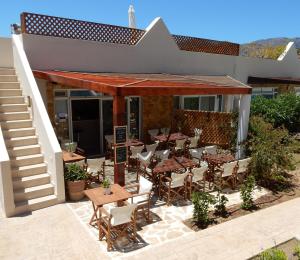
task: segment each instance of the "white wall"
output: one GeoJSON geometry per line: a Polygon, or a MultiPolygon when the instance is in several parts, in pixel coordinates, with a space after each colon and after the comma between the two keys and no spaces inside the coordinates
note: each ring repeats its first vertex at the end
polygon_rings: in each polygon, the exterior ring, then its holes
{"type": "Polygon", "coordinates": [[[291,44],[287,47],[286,51],[279,60],[271,60],[245,57],[182,51],[177,46],[161,18],[157,18],[150,24],[141,40],[134,46],[79,40],[67,39],[34,35],[23,34],[24,47],[31,65],[32,69],[50,70],[56,69],[74,71],[98,72],[151,73],[196,74],[203,75],[230,75],[246,84],[249,75],[254,76],[274,76],[300,77],[300,62],[296,55],[295,47],[291,44]]]}
{"type": "Polygon", "coordinates": [[[11,38],[6,38],[0,37],[0,67],[4,67],[8,68],[13,67],[13,58],[12,45],[11,38]]]}

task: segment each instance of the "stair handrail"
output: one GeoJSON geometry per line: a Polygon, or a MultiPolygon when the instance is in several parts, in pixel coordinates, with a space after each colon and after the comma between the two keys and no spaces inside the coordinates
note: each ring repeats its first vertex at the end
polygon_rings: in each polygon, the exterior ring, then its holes
{"type": "Polygon", "coordinates": [[[46,109],[41,95],[33,74],[25,52],[23,46],[21,35],[13,34],[12,39],[14,62],[14,66],[24,95],[30,98],[30,102],[32,118],[41,146],[48,169],[52,183],[55,187],[55,194],[57,197],[58,202],[63,202],[65,199],[64,182],[63,169],[62,152],[51,122],[46,109]]]}
{"type": "Polygon", "coordinates": [[[10,159],[7,151],[3,135],[1,127],[0,128],[0,204],[3,216],[9,217],[13,215],[14,213],[15,207],[13,190],[12,175],[10,163],[10,159]]]}

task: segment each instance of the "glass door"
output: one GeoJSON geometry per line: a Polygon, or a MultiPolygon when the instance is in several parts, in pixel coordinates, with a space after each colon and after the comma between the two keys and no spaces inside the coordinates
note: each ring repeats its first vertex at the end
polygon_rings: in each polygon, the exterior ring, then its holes
{"type": "Polygon", "coordinates": [[[108,135],[113,135],[113,101],[111,100],[102,100],[102,124],[103,142],[103,151],[106,152],[106,143],[105,136],[108,135]]]}

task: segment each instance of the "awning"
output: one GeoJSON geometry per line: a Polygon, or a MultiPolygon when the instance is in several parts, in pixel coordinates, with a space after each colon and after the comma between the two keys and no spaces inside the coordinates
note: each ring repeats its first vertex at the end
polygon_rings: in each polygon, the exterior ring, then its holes
{"type": "Polygon", "coordinates": [[[92,90],[115,96],[141,96],[184,95],[204,95],[243,94],[251,94],[253,88],[228,76],[209,76],[187,75],[161,74],[134,74],[112,73],[88,73],[78,72],[56,71],[38,71],[33,71],[35,77],[59,84],[79,88],[92,90]]]}
{"type": "Polygon", "coordinates": [[[300,85],[300,78],[282,77],[259,77],[249,76],[248,79],[248,84],[291,84],[300,85]]]}

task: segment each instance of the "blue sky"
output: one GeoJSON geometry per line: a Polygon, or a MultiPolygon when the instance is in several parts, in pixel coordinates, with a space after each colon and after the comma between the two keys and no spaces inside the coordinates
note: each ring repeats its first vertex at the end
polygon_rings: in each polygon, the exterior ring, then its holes
{"type": "Polygon", "coordinates": [[[84,20],[126,26],[128,25],[128,16],[127,12],[129,4],[133,2],[136,12],[137,28],[145,28],[154,18],[159,16],[163,18],[171,33],[176,34],[188,35],[211,39],[232,41],[239,43],[249,42],[257,39],[261,39],[273,37],[300,37],[300,23],[299,19],[300,5],[299,0],[212,0],[207,1],[203,0],[83,0],[9,0],[5,1],[1,1],[0,10],[0,36],[9,36],[10,32],[9,25],[20,20],[19,16],[21,12],[25,11],[84,20]]]}

